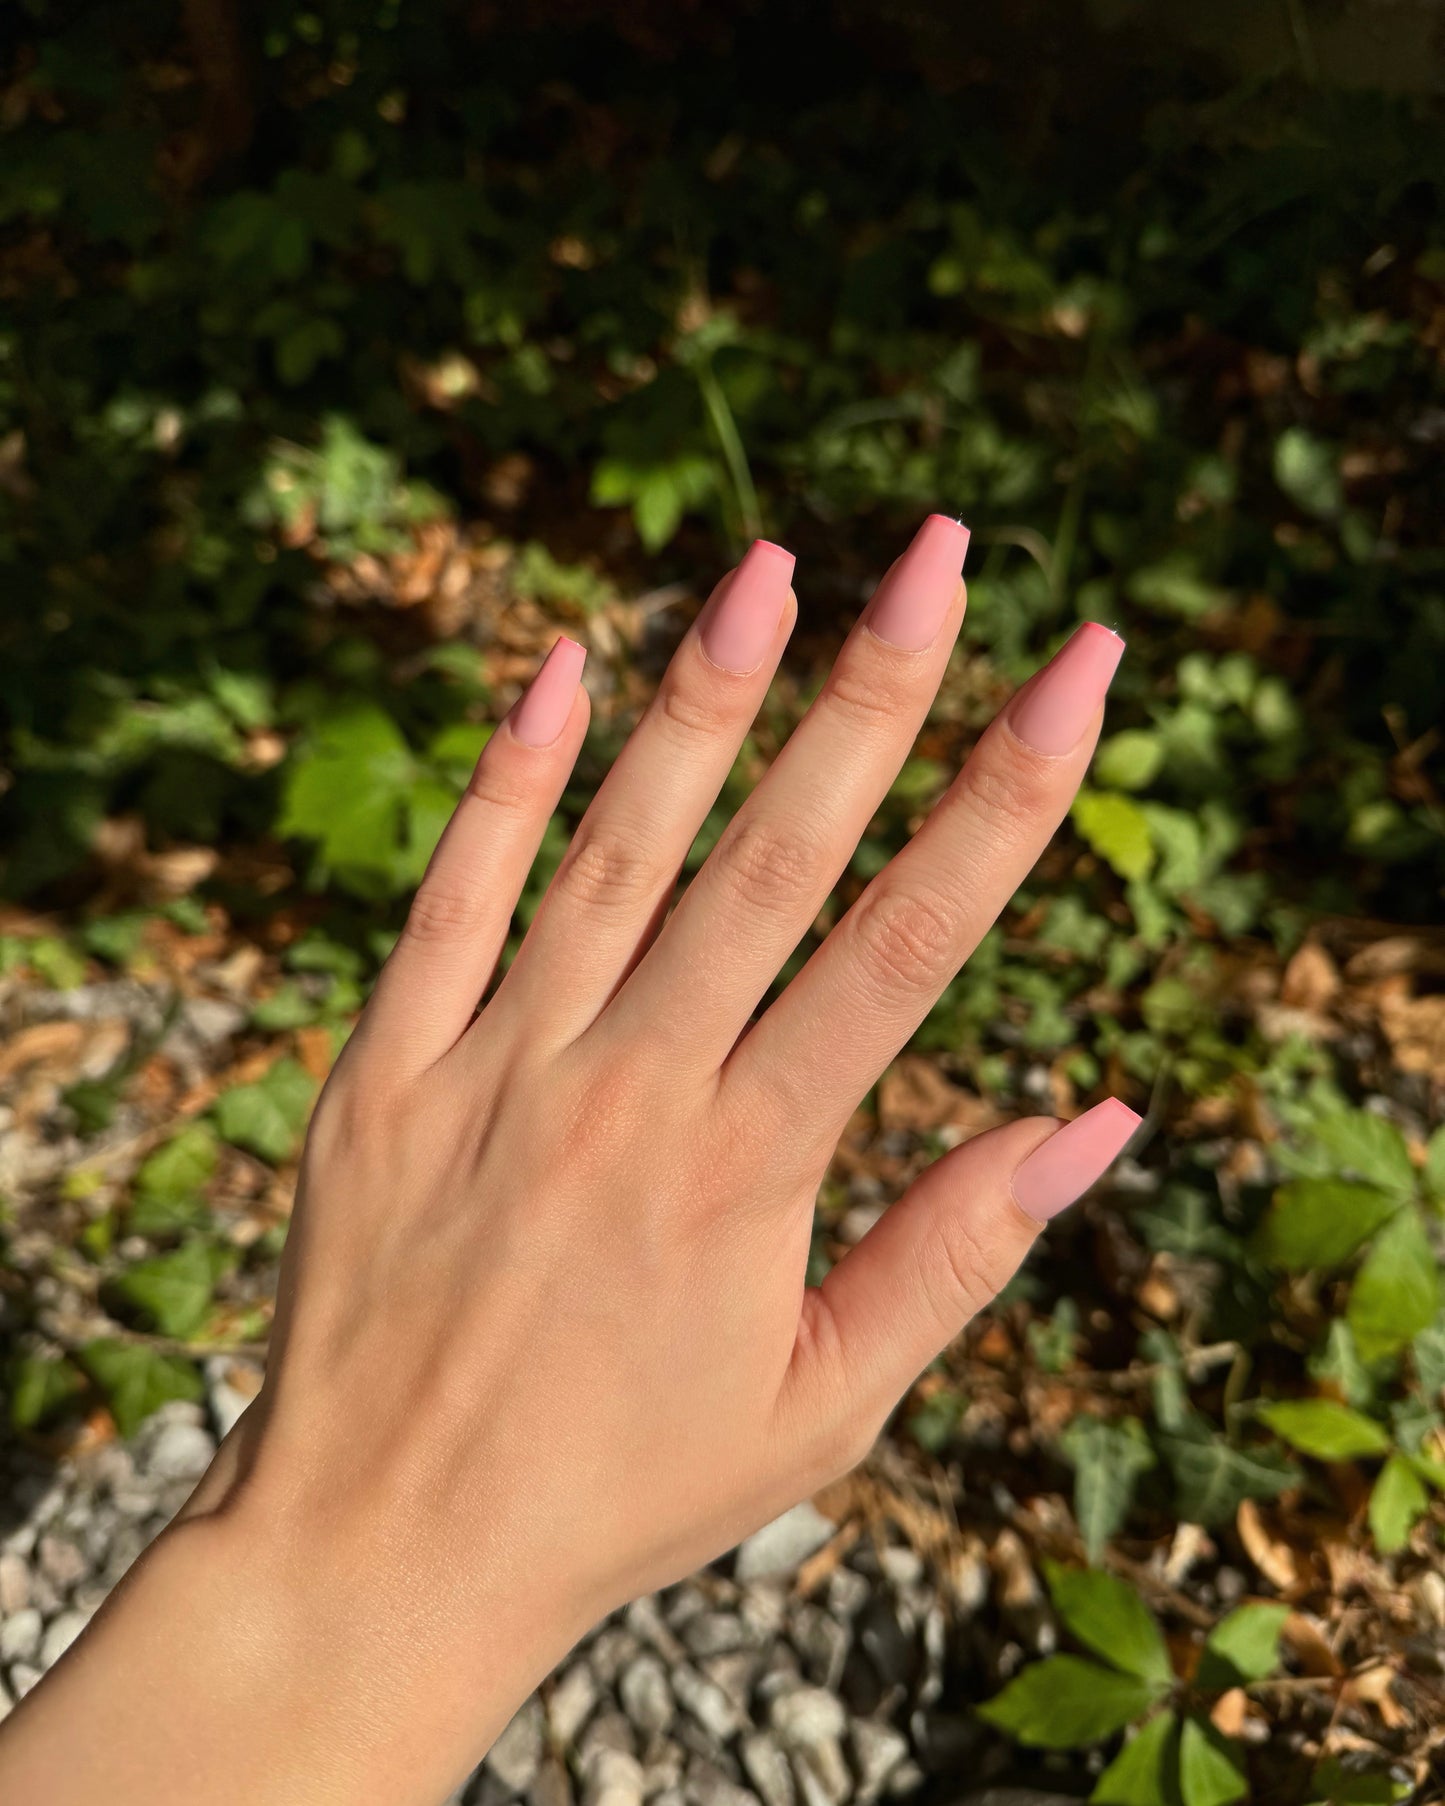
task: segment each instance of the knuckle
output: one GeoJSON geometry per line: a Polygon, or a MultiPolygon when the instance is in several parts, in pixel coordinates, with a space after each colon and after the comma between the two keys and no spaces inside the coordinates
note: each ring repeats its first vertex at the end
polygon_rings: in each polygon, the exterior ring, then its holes
{"type": "Polygon", "coordinates": [[[855,651],[843,655],[828,681],[826,695],[830,705],[865,726],[880,724],[895,728],[900,713],[910,694],[911,687],[905,675],[892,670],[880,659],[859,657],[855,651]]]}
{"type": "Polygon", "coordinates": [[[917,1244],[918,1276],[923,1295],[929,1299],[940,1326],[950,1338],[997,1295],[1007,1277],[1000,1248],[988,1238],[980,1236],[962,1213],[941,1211],[933,1216],[917,1244]]]}
{"type": "Polygon", "coordinates": [[[774,821],[763,817],[745,817],[726,835],[716,850],[717,874],[728,891],[746,908],[774,911],[790,909],[809,896],[819,883],[822,852],[814,832],[798,823],[774,821]]]}
{"type": "Polygon", "coordinates": [[[1026,752],[983,745],[965,774],[963,793],[970,811],[1011,832],[1018,826],[1035,823],[1040,816],[1057,810],[1059,778],[1035,756],[1026,752]]]}
{"type": "Polygon", "coordinates": [[[885,886],[866,892],[855,907],[853,933],[868,970],[890,988],[925,993],[941,987],[952,974],[955,961],[955,937],[950,915],[942,902],[924,893],[909,893],[885,886]]]}
{"type": "Polygon", "coordinates": [[[704,684],[674,678],[666,682],[659,696],[659,711],[662,719],[678,738],[710,737],[719,731],[728,713],[716,692],[704,684]]]}
{"type": "Polygon", "coordinates": [[[589,908],[607,909],[630,907],[653,889],[654,877],[653,865],[642,850],[614,830],[583,825],[579,830],[553,881],[558,893],[576,903],[589,908]]]}
{"type": "Polygon", "coordinates": [[[506,770],[501,762],[484,755],[473,772],[465,793],[466,797],[508,815],[528,813],[535,800],[532,789],[522,781],[518,773],[506,770]]]}
{"type": "Polygon", "coordinates": [[[372,1073],[357,1075],[347,1072],[339,1063],[324,1087],[309,1124],[303,1158],[309,1163],[330,1171],[354,1149],[371,1144],[399,1112],[399,1102],[383,1076],[372,1073]]]}
{"type": "Polygon", "coordinates": [[[405,933],[415,943],[423,945],[463,940],[476,930],[480,922],[482,903],[475,892],[435,879],[426,879],[415,894],[406,919],[405,933]]]}

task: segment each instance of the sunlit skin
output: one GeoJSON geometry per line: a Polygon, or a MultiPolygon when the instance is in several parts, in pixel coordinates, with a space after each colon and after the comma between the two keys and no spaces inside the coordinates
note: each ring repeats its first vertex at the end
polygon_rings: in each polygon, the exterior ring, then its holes
{"type": "Polygon", "coordinates": [[[932,515],[880,584],[807,716],[669,915],[681,866],[759,708],[795,621],[791,555],[761,541],[714,592],[584,819],[515,960],[480,1012],[532,860],[582,744],[589,716],[580,649],[562,641],[488,745],[414,900],[405,929],[321,1098],[304,1154],[264,1387],[174,1525],[0,1734],[0,1799],[53,1806],[434,1805],[474,1766],[521,1700],[599,1618],[629,1598],[682,1577],[859,1461],[916,1375],[1012,1275],[1045,1221],[1099,1177],[1138,1121],[1113,1099],[1073,1122],[1023,1120],[974,1139],[934,1164],[816,1289],[804,1285],[816,1190],[848,1118],[1024,879],[1065,814],[1093,751],[1121,642],[1087,624],[1005,709],[920,830],[760,1015],[774,979],[838,880],[922,726],[964,618],[964,528],[932,515]]]}

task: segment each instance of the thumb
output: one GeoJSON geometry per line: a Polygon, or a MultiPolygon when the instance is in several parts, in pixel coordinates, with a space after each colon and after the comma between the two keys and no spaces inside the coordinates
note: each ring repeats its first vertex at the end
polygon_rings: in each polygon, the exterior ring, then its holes
{"type": "Polygon", "coordinates": [[[1140,1117],[1116,1099],[1108,1099],[1063,1126],[1049,1118],[1020,1121],[980,1135],[939,1160],[919,1177],[818,1287],[806,1290],[798,1340],[779,1407],[809,1442],[821,1437],[825,1449],[865,1452],[890,1411],[920,1372],[1003,1287],[1021,1263],[1044,1223],[1082,1195],[1117,1157],[1140,1123],[1140,1117]]]}

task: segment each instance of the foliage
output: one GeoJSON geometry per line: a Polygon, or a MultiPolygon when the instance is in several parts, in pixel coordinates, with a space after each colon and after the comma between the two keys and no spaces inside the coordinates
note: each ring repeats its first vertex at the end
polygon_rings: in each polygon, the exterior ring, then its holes
{"type": "Polygon", "coordinates": [[[1059,1750],[1100,1742],[1139,1720],[1145,1720],[1100,1776],[1090,1798],[1102,1806],[1224,1806],[1249,1794],[1243,1746],[1217,1732],[1207,1713],[1211,1697],[1267,1679],[1277,1667],[1279,1634],[1289,1608],[1267,1603],[1242,1605],[1223,1617],[1205,1641],[1193,1680],[1186,1685],[1175,1674],[1168,1647],[1154,1618],[1127,1584],[1105,1573],[1046,1566],[1051,1601],[1064,1629],[1101,1661],[1060,1654],[1028,1666],[980,1711],[980,1715],[1026,1744],[1059,1750]]]}
{"type": "MultiPolygon", "coordinates": [[[[1445,1319],[1439,1282],[1445,1139],[1423,1070],[1391,1075],[1392,1028],[1358,1014],[1338,1037],[1279,977],[1331,924],[1433,920],[1445,880],[1436,726],[1445,616],[1437,511],[1445,395],[1445,127],[1409,97],[1216,61],[1126,3],[978,19],[966,77],[896,18],[897,64],[881,74],[866,30],[840,24],[787,81],[719,82],[718,66],[773,70],[770,19],[744,6],[668,18],[665,53],[602,20],[480,22],[475,10],[348,0],[242,8],[246,68],[198,55],[174,6],[31,0],[16,23],[0,158],[0,892],[17,907],[0,932],[0,976],[46,991],[155,972],[157,938],[240,933],[275,956],[247,1004],[243,1061],[115,1182],[83,1159],[49,1198],[115,1334],[71,1345],[23,1326],[5,1365],[10,1421],[37,1438],[101,1393],[124,1434],[166,1398],[199,1395],[193,1354],[264,1333],[266,1274],[285,1227],[230,1241],[224,1211],[239,1183],[285,1192],[326,1052],[344,1037],[492,722],[557,620],[590,638],[599,691],[592,735],[517,915],[523,928],[681,620],[628,598],[705,591],[750,535],[767,532],[800,552],[798,646],[686,864],[693,873],[817,689],[826,652],[920,513],[946,507],[971,523],[969,626],[930,723],[818,922],[825,928],[912,833],[1001,699],[1083,618],[1116,623],[1129,641],[1097,758],[1055,846],[922,1026],[915,1044],[960,1086],[1019,1112],[1120,1091],[1168,1126],[1143,1157],[1160,1189],[1108,1209],[1110,1255],[1044,1265],[1023,1294],[1023,1370],[1062,1393],[1090,1370],[1122,1380],[1051,1416],[1028,1481],[1068,1492],[1090,1572],[1051,1583],[1077,1653],[1024,1666],[988,1711],[997,1726],[1088,1743],[1133,1726],[1096,1798],[1235,1799],[1243,1757],[1214,1734],[1204,1705],[1222,1674],[1257,1679],[1268,1618],[1226,1616],[1187,1683],[1159,1662],[1158,1628],[1109,1591],[1110,1648],[1083,1633],[1120,1540],[1355,1498],[1378,1554],[1406,1560],[1436,1535],[1445,1483],[1445,1319]],[[1182,1290],[1175,1309],[1142,1305],[1142,1272],[1182,1290]],[[154,875],[217,848],[182,885],[154,875]]],[[[943,1460],[972,1434],[969,1381],[943,1368],[908,1432],[943,1460]]],[[[66,1085],[65,1133],[102,1133],[150,1049],[66,1085]]]]}

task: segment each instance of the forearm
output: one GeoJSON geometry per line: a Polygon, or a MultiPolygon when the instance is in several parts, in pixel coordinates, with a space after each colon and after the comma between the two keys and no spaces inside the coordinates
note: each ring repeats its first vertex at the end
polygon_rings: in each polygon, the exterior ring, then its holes
{"type": "MultiPolygon", "coordinates": [[[[334,1551],[268,1547],[265,1538],[223,1518],[197,1518],[163,1534],[60,1664],[9,1719],[0,1735],[0,1799],[21,1806],[281,1806],[436,1806],[484,1753],[521,1701],[586,1628],[550,1612],[539,1589],[523,1611],[498,1598],[495,1634],[480,1640],[449,1635],[446,1607],[423,1575],[408,1596],[403,1552],[355,1551],[374,1560],[339,1561],[334,1551]]],[[[475,1623],[473,1577],[458,1577],[469,1598],[464,1619],[475,1623]]]]}

